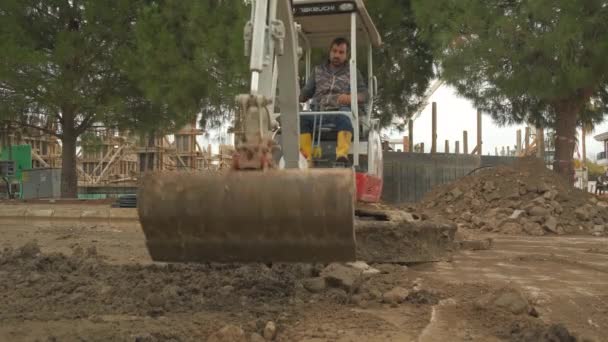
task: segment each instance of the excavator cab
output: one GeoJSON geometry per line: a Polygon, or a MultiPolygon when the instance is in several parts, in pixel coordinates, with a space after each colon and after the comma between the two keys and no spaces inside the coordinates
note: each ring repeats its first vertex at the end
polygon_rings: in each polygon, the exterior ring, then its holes
{"type": "MultiPolygon", "coordinates": [[[[371,49],[380,44],[380,40],[362,1],[292,0],[253,0],[251,17],[244,29],[245,54],[249,59],[251,78],[249,93],[236,96],[238,110],[235,120],[235,151],[232,168],[225,173],[193,172],[158,172],[146,174],[141,181],[138,194],[138,211],[148,250],[153,260],[171,262],[322,262],[355,260],[356,241],[354,229],[355,206],[360,190],[371,188],[360,175],[381,179],[381,148],[376,123],[371,117],[371,104],[367,113],[363,113],[356,102],[351,103],[351,112],[326,112],[300,111],[298,59],[305,55],[307,77],[310,73],[310,52],[313,47],[328,46],[333,37],[346,34],[350,39],[352,48],[350,70],[356,70],[356,46],[366,47],[368,52],[368,80],[373,96],[376,87],[371,68],[371,49]],[[354,168],[308,168],[300,163],[299,126],[300,114],[316,117],[320,122],[326,115],[346,115],[353,124],[354,140],[351,151],[354,168]],[[277,150],[280,155],[280,164],[273,157],[277,150]],[[365,155],[365,168],[361,168],[361,156],[365,155]]],[[[324,127],[321,122],[316,140],[321,141],[324,127]]],[[[356,85],[356,72],[351,72],[351,84],[356,85]]]]}
{"type": "MultiPolygon", "coordinates": [[[[313,52],[320,52],[325,59],[333,39],[340,37],[348,39],[350,46],[348,65],[350,70],[350,89],[356,89],[359,82],[357,69],[363,75],[367,90],[366,101],[362,104],[353,97],[350,105],[344,110],[320,110],[312,105],[312,100],[308,100],[300,109],[300,121],[305,120],[312,126],[312,146],[307,167],[319,168],[345,167],[336,162],[336,150],[338,129],[332,119],[339,117],[349,121],[353,129],[352,140],[348,153],[349,165],[355,169],[357,187],[356,200],[363,202],[379,202],[382,188],[382,148],[380,136],[379,120],[372,117],[372,110],[377,91],[377,80],[373,72],[373,50],[382,46],[381,38],[362,0],[354,1],[345,1],[293,0],[294,19],[299,27],[299,45],[302,49],[300,68],[303,77],[300,85],[306,84],[313,75],[313,52]],[[358,63],[362,56],[365,63],[358,63]]],[[[279,133],[276,141],[280,141],[279,133]]]]}

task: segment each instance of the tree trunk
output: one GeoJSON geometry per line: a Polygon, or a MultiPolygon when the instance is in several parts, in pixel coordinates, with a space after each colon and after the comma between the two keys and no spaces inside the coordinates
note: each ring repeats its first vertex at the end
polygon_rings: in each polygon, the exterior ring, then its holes
{"type": "Polygon", "coordinates": [[[76,148],[76,142],[78,135],[74,126],[74,121],[73,114],[64,111],[64,120],[62,142],[62,161],[61,184],[61,198],[77,198],[77,171],[76,148]]]}
{"type": "Polygon", "coordinates": [[[580,108],[579,101],[573,100],[560,102],[554,106],[557,116],[555,140],[555,155],[553,165],[555,171],[568,180],[571,185],[574,181],[573,155],[575,146],[576,125],[578,114],[580,108]]]}

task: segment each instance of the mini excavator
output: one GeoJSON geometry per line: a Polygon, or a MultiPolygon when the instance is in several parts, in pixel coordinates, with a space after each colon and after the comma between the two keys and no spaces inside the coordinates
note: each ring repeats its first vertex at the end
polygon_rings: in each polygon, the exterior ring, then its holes
{"type": "Polygon", "coordinates": [[[381,38],[366,9],[363,0],[336,1],[332,0],[256,0],[252,2],[251,16],[244,29],[245,54],[249,59],[251,77],[249,94],[236,95],[238,110],[235,120],[235,152],[231,171],[221,173],[150,173],[143,177],[138,194],[138,210],[148,249],[153,260],[172,262],[317,262],[354,261],[356,256],[355,207],[358,202],[379,202],[382,188],[382,150],[378,121],[372,117],[371,111],[378,84],[373,74],[372,51],[381,45],[381,38]],[[306,79],[311,73],[311,50],[317,48],[328,49],[333,39],[338,36],[349,38],[351,48],[349,64],[351,89],[357,89],[357,49],[364,49],[367,56],[367,105],[360,109],[356,96],[351,96],[350,111],[318,111],[302,110],[299,101],[299,60],[304,62],[306,79]],[[331,163],[336,143],[336,131],[324,118],[340,115],[352,121],[353,139],[348,156],[353,165],[338,167],[331,163]],[[306,116],[314,118],[313,144],[325,153],[308,161],[303,156],[299,145],[300,119],[306,116]]]}

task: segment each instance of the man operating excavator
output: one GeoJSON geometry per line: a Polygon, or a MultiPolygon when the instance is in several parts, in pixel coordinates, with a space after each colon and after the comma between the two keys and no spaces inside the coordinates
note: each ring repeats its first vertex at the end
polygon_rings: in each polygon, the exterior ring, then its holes
{"type": "MultiPolygon", "coordinates": [[[[305,102],[312,98],[311,107],[312,111],[350,111],[351,98],[350,79],[350,70],[348,61],[350,50],[350,42],[344,38],[336,38],[331,42],[329,53],[329,60],[324,64],[315,67],[312,74],[300,94],[300,102],[305,102]]],[[[348,154],[351,144],[353,129],[351,121],[345,115],[335,115],[324,119],[324,123],[333,123],[337,129],[336,162],[345,165],[349,164],[348,154]]],[[[312,133],[314,129],[314,118],[310,116],[300,116],[300,144],[302,153],[309,161],[312,156],[312,133]]],[[[359,103],[364,103],[367,98],[367,87],[361,73],[357,70],[357,99],[359,103]]]]}

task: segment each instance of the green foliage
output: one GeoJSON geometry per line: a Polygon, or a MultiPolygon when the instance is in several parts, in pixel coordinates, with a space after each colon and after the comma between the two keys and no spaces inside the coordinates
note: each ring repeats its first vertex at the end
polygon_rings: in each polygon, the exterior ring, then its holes
{"type": "Polygon", "coordinates": [[[80,137],[80,143],[82,150],[86,153],[93,153],[101,151],[103,146],[103,139],[98,135],[92,132],[84,132],[80,137]]]}
{"type": "Polygon", "coordinates": [[[588,179],[591,180],[596,180],[598,176],[606,174],[605,173],[604,166],[602,166],[594,162],[588,161],[587,160],[586,164],[588,171],[588,179]]]}
{"type": "Polygon", "coordinates": [[[0,5],[0,48],[3,52],[0,62],[0,117],[25,122],[24,117],[32,115],[46,115],[47,119],[60,125],[59,136],[63,138],[67,130],[71,139],[80,134],[95,121],[106,121],[114,114],[113,105],[121,100],[125,90],[117,52],[130,41],[130,26],[135,17],[138,0],[108,3],[91,0],[70,1],[5,0],[0,5]]]}
{"type": "Polygon", "coordinates": [[[159,122],[166,122],[170,117],[182,122],[189,121],[202,112],[202,125],[218,125],[229,113],[234,106],[234,96],[246,89],[245,79],[247,62],[243,54],[243,40],[242,33],[249,11],[243,2],[213,0],[203,1],[152,1],[141,10],[136,27],[136,43],[132,54],[127,58],[128,72],[146,98],[159,107],[157,111],[147,114],[146,126],[157,127],[159,122]],[[170,107],[171,112],[159,110],[170,107]]]}
{"type": "Polygon", "coordinates": [[[608,64],[605,59],[608,54],[608,7],[606,1],[596,0],[575,1],[567,0],[527,0],[521,1],[443,0],[435,1],[413,0],[417,20],[426,37],[432,41],[436,56],[441,64],[441,77],[456,88],[459,93],[474,102],[475,106],[491,114],[496,121],[503,124],[527,122],[555,125],[556,110],[567,101],[586,104],[591,98],[594,102],[593,110],[586,111],[587,120],[598,121],[608,110],[608,64]]]}
{"type": "Polygon", "coordinates": [[[381,125],[385,127],[389,126],[394,118],[408,118],[418,109],[431,80],[434,76],[432,51],[429,45],[421,36],[415,21],[410,0],[376,0],[367,4],[367,8],[378,29],[383,41],[383,47],[376,51],[374,55],[374,61],[375,73],[378,79],[379,96],[376,103],[375,111],[381,120],[381,125]]]}

